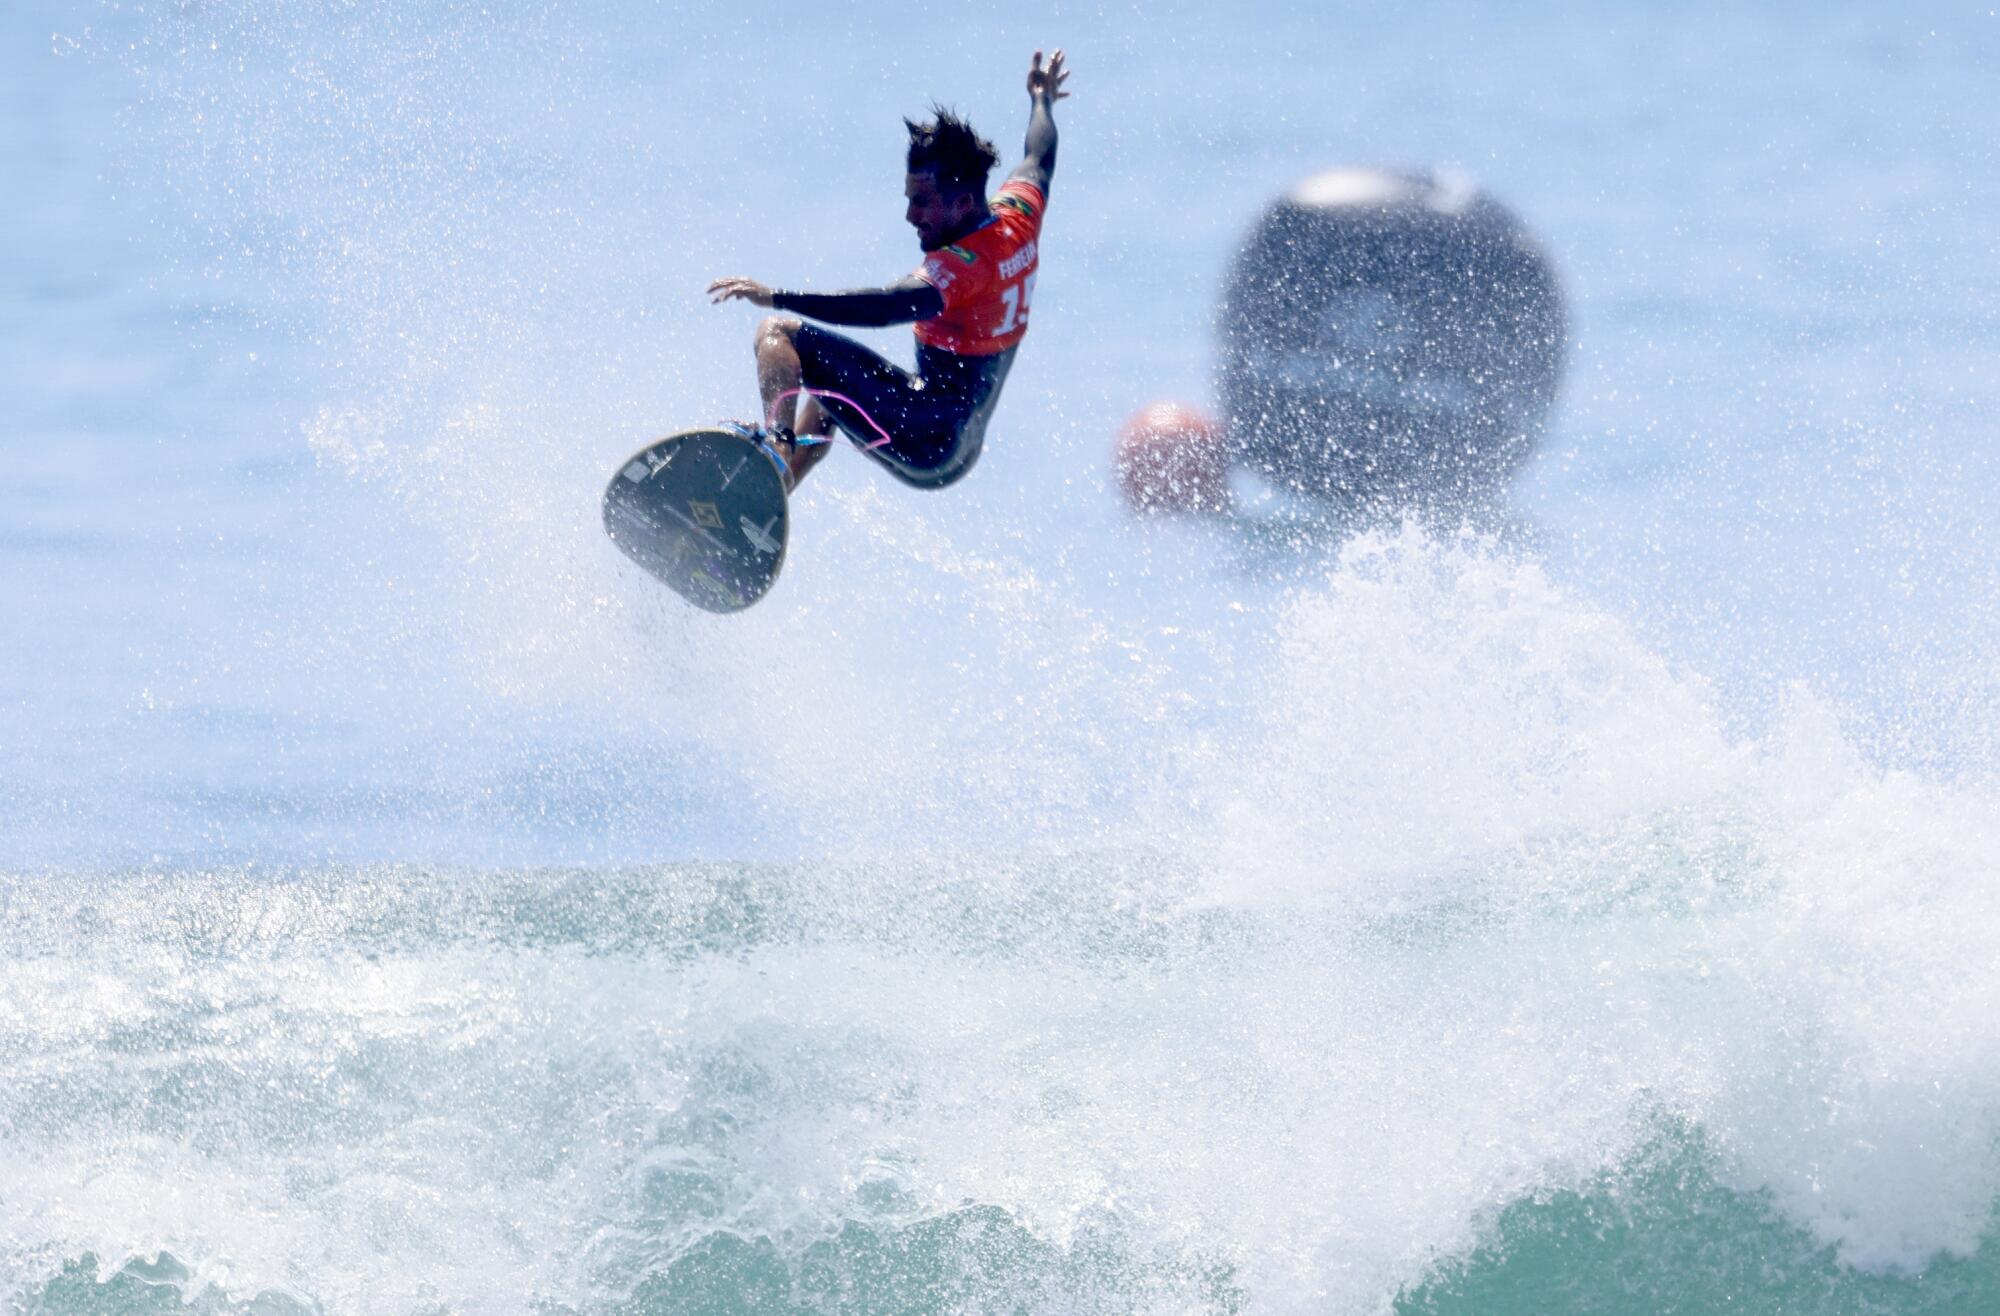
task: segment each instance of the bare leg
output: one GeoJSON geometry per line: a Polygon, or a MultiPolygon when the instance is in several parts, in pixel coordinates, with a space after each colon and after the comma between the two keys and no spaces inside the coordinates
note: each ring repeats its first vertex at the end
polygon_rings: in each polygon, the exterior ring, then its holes
{"type": "MultiPolygon", "coordinates": [[[[826,435],[833,428],[831,419],[815,399],[807,398],[801,407],[797,392],[802,384],[802,365],[795,336],[802,323],[795,318],[772,316],[760,323],[756,341],[758,380],[764,407],[761,423],[772,428],[783,426],[801,435],[826,435]]],[[[813,444],[802,447],[775,439],[774,443],[786,459],[789,473],[788,487],[793,489],[830,449],[831,444],[813,444]]]]}
{"type": "Polygon", "coordinates": [[[764,408],[759,423],[769,427],[792,428],[795,397],[779,402],[780,396],[801,386],[802,368],[794,338],[801,322],[792,318],[772,316],[764,319],[758,327],[755,345],[759,386],[764,408]]]}
{"type": "MultiPolygon", "coordinates": [[[[812,436],[823,438],[831,436],[834,431],[833,419],[817,398],[807,397],[798,409],[796,434],[801,438],[812,436]]],[[[799,445],[791,457],[793,488],[832,450],[833,444],[828,442],[799,445]]]]}

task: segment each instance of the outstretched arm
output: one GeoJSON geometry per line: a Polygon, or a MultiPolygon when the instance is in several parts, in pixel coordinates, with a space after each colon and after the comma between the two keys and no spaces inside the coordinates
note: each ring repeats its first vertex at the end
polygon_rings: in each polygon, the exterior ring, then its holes
{"type": "Polygon", "coordinates": [[[708,289],[713,305],[737,298],[762,307],[792,312],[827,323],[858,327],[881,327],[933,318],[944,310],[942,297],[935,286],[913,275],[885,287],[829,293],[812,293],[775,290],[750,279],[738,277],[718,279],[708,289]]]}
{"type": "Polygon", "coordinates": [[[1046,196],[1055,165],[1058,136],[1053,116],[1053,104],[1069,95],[1062,87],[1068,76],[1062,49],[1053,51],[1045,70],[1041,50],[1034,53],[1027,79],[1027,87],[1031,100],[1031,111],[1024,149],[1025,158],[1009,175],[1035,184],[1046,196]]]}

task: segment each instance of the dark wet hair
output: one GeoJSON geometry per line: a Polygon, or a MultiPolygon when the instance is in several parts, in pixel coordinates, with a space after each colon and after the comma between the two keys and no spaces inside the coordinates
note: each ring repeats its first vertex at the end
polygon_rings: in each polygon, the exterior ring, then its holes
{"type": "Polygon", "coordinates": [[[933,118],[922,123],[905,119],[909,135],[907,172],[934,172],[945,190],[983,191],[989,173],[999,158],[993,145],[979,136],[972,127],[947,108],[932,104],[933,118]]]}

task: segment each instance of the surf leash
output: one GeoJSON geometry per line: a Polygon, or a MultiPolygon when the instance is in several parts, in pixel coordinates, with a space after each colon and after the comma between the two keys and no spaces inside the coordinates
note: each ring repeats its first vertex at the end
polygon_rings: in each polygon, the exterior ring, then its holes
{"type": "MultiPolygon", "coordinates": [[[[856,445],[867,451],[890,444],[893,439],[859,403],[841,393],[802,386],[781,392],[773,401],[766,417],[766,428],[775,428],[777,408],[788,399],[801,395],[841,402],[852,408],[880,437],[873,442],[856,445]]],[[[794,443],[801,445],[832,442],[826,435],[796,436],[794,443]]]]}

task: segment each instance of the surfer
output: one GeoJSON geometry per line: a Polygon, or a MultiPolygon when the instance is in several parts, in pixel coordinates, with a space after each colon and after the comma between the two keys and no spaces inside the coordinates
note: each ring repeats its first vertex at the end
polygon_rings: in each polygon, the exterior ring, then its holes
{"type": "Polygon", "coordinates": [[[1032,105],[1022,160],[989,203],[984,188],[998,153],[961,118],[939,106],[924,123],[907,120],[906,221],[916,230],[925,258],[913,274],[884,287],[827,293],[776,290],[743,276],[718,279],[708,289],[714,305],[734,299],[784,313],[763,319],[754,340],[766,437],[786,460],[792,488],[825,456],[835,426],[899,479],[921,488],[942,488],[966,474],[979,454],[986,426],[1027,326],[1038,267],[1038,241],[1058,145],[1053,106],[1067,95],[1063,52],[1058,48],[1047,60],[1036,50],[1026,81],[1032,105]],[[915,322],[916,371],[908,372],[856,341],[804,321],[798,316],[840,326],[878,327],[915,322]]]}

